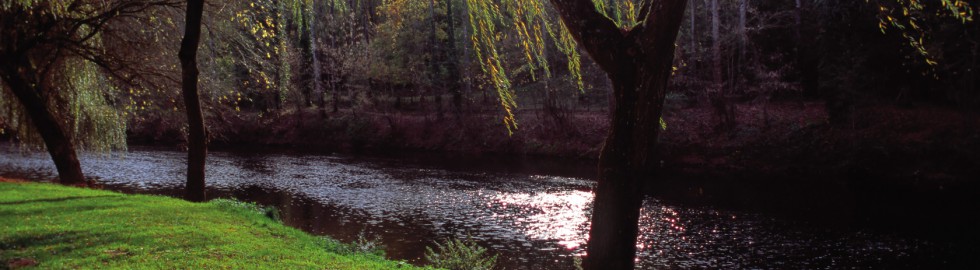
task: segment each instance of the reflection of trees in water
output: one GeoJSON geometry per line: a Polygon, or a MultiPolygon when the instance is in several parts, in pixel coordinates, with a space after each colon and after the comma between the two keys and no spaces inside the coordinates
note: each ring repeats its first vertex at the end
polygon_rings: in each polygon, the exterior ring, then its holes
{"type": "Polygon", "coordinates": [[[239,157],[235,158],[235,165],[245,171],[251,172],[256,174],[265,175],[273,175],[275,171],[274,170],[274,166],[268,158],[262,156],[256,155],[251,155],[249,156],[239,157]]]}

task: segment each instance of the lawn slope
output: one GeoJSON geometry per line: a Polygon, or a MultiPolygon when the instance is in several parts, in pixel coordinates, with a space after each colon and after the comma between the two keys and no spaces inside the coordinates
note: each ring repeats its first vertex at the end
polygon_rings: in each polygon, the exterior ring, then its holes
{"type": "Polygon", "coordinates": [[[203,268],[244,269],[405,269],[414,267],[404,263],[389,261],[375,255],[344,252],[343,246],[331,240],[313,236],[270,219],[253,205],[225,200],[218,200],[207,203],[192,203],[163,196],[129,195],[106,191],[33,183],[4,183],[0,181],[0,264],[0,268],[29,266],[47,269],[75,268],[170,269],[198,269],[203,268]]]}

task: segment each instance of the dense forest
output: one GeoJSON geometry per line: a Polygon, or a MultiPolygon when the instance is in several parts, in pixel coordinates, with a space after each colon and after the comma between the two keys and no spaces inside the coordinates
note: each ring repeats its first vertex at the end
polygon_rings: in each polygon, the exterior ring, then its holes
{"type": "MultiPolygon", "coordinates": [[[[980,2],[955,0],[930,1],[616,0],[487,1],[481,0],[176,1],[172,0],[57,1],[4,0],[0,7],[0,138],[25,148],[50,152],[63,183],[86,183],[75,151],[108,152],[126,150],[128,145],[174,146],[191,151],[188,172],[188,200],[203,202],[205,149],[293,148],[319,152],[433,152],[464,156],[541,156],[560,159],[598,161],[600,169],[585,269],[632,268],[640,207],[646,192],[687,200],[733,202],[724,192],[739,183],[721,183],[714,178],[751,178],[775,190],[804,188],[817,178],[833,178],[849,185],[877,187],[883,183],[914,196],[933,190],[957,189],[950,198],[961,199],[977,192],[980,178],[980,69],[980,26],[973,17],[980,2]],[[777,179],[808,177],[799,187],[777,179]]],[[[765,204],[800,194],[779,192],[765,204]]],[[[890,204],[903,199],[888,197],[875,204],[890,204]]]]}

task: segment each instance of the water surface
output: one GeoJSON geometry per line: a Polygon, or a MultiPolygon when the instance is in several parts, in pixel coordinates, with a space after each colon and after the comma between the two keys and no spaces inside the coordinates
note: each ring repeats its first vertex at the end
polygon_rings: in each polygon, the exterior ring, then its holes
{"type": "MultiPolygon", "coordinates": [[[[382,241],[389,258],[423,264],[424,249],[435,241],[451,237],[471,237],[500,256],[500,265],[507,269],[573,269],[573,258],[583,255],[591,208],[593,180],[571,176],[579,173],[546,173],[532,163],[523,165],[533,170],[510,170],[492,166],[435,167],[432,162],[407,158],[371,158],[336,155],[213,152],[209,156],[207,169],[209,196],[235,198],[278,207],[285,223],[314,234],[327,235],[345,241],[354,241],[361,235],[382,241]]],[[[826,228],[750,212],[725,210],[717,207],[676,205],[649,197],[644,203],[641,215],[638,261],[641,268],[671,269],[708,268],[806,269],[955,267],[965,260],[963,255],[972,252],[951,244],[852,229],[826,228]]],[[[82,165],[85,173],[110,189],[133,193],[179,195],[183,184],[186,156],[181,152],[153,149],[135,149],[123,155],[82,155],[82,165]]],[[[48,155],[21,153],[7,146],[0,153],[0,174],[38,179],[51,179],[55,171],[48,155]]]]}

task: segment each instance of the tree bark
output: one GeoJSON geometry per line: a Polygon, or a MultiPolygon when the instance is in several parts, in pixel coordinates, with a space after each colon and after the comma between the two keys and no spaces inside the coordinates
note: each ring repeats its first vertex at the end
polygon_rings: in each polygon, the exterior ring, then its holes
{"type": "Polygon", "coordinates": [[[711,12],[711,25],[712,45],[711,49],[712,51],[712,71],[714,87],[716,92],[720,94],[723,82],[721,52],[720,21],[720,9],[718,0],[711,0],[710,4],[711,12]]]}
{"type": "Polygon", "coordinates": [[[711,18],[711,26],[712,44],[711,48],[712,62],[713,85],[709,91],[709,99],[718,119],[717,131],[730,132],[735,126],[735,106],[732,102],[728,100],[729,90],[733,87],[730,85],[726,86],[723,74],[723,63],[721,47],[721,36],[720,29],[721,21],[719,0],[710,0],[711,18]]]}
{"type": "Polygon", "coordinates": [[[309,15],[308,36],[310,42],[309,47],[311,59],[312,71],[312,91],[306,95],[306,106],[310,107],[314,105],[311,99],[315,95],[322,95],[323,90],[321,84],[322,83],[321,76],[321,68],[317,52],[318,44],[316,34],[316,19],[317,14],[315,6],[317,2],[311,2],[309,15]]]}
{"type": "Polygon", "coordinates": [[[188,155],[187,178],[185,198],[190,201],[198,202],[206,200],[205,187],[205,164],[207,152],[206,129],[204,124],[203,115],[199,99],[198,86],[198,78],[199,72],[197,64],[197,51],[200,39],[204,0],[188,0],[184,35],[178,57],[181,63],[182,71],[182,89],[188,121],[188,155]]]}
{"type": "Polygon", "coordinates": [[[458,67],[457,60],[459,58],[455,35],[455,16],[452,4],[453,0],[446,0],[447,10],[447,22],[448,42],[447,55],[446,59],[447,69],[449,74],[448,83],[449,90],[452,95],[452,104],[454,113],[457,118],[460,116],[462,104],[462,96],[460,90],[460,72],[458,67]]]}
{"type": "MultiPolygon", "coordinates": [[[[699,46],[697,42],[697,38],[696,33],[697,35],[696,20],[696,2],[693,0],[689,0],[689,4],[691,12],[688,16],[690,17],[690,44],[688,45],[690,48],[692,56],[689,58],[694,59],[698,58],[697,57],[697,49],[699,46]]],[[[692,62],[691,64],[697,64],[692,62]]]]}
{"type": "Polygon", "coordinates": [[[435,10],[434,11],[435,0],[429,0],[429,10],[431,23],[430,40],[430,44],[432,44],[432,48],[429,59],[430,69],[432,73],[430,76],[430,87],[429,92],[433,97],[433,102],[436,107],[438,119],[443,119],[442,98],[442,89],[439,89],[441,85],[440,70],[440,61],[444,53],[439,43],[436,32],[437,30],[437,20],[435,10]]]}
{"type": "Polygon", "coordinates": [[[684,12],[687,0],[666,0],[653,2],[642,24],[623,32],[611,21],[600,14],[589,0],[551,0],[571,34],[611,79],[613,86],[613,96],[610,132],[607,136],[599,158],[599,177],[596,189],[586,258],[583,263],[584,269],[632,269],[634,265],[639,213],[643,199],[642,188],[646,182],[652,179],[659,168],[659,159],[656,148],[660,130],[659,124],[673,61],[674,45],[684,12]]]}
{"type": "Polygon", "coordinates": [[[797,45],[797,63],[803,95],[806,97],[813,98],[819,97],[819,58],[810,47],[815,44],[814,35],[804,16],[807,8],[806,4],[801,0],[795,0],[795,4],[796,12],[795,17],[797,25],[796,33],[797,45]]]}
{"type": "Polygon", "coordinates": [[[745,48],[747,41],[746,25],[747,21],[747,12],[748,0],[738,0],[739,11],[738,26],[739,52],[740,56],[744,59],[745,52],[745,48]]]}
{"type": "Polygon", "coordinates": [[[15,96],[24,108],[35,128],[44,142],[48,152],[55,164],[60,183],[66,185],[84,185],[86,182],[79,163],[73,142],[65,129],[60,123],[59,119],[47,106],[40,94],[44,92],[42,88],[44,84],[36,80],[24,79],[34,77],[40,72],[33,68],[28,60],[14,56],[9,58],[20,58],[4,64],[2,76],[15,96]]]}

